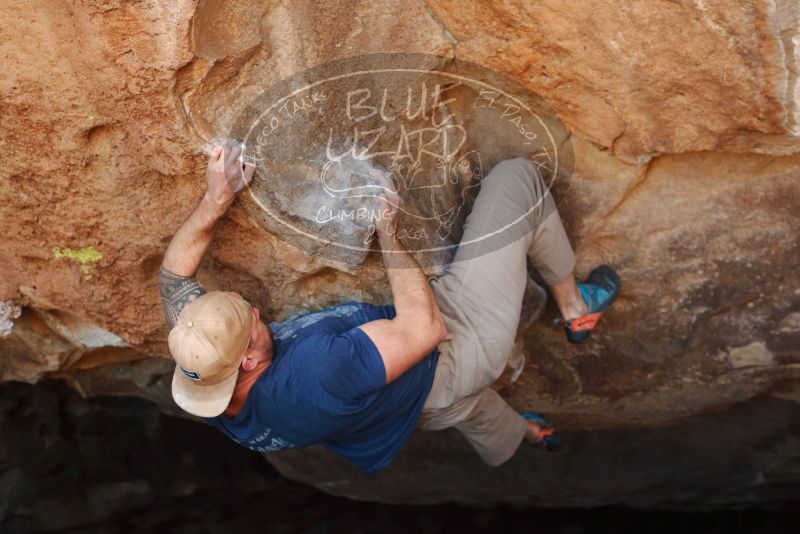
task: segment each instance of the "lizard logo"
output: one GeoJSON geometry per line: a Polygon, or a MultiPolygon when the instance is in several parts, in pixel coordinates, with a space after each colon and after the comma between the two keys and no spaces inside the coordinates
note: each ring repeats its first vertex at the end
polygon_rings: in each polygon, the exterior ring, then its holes
{"type": "MultiPolygon", "coordinates": [[[[378,54],[347,58],[301,72],[282,81],[254,99],[237,119],[229,135],[243,141],[246,157],[257,164],[257,175],[251,184],[244,204],[252,219],[285,242],[329,265],[350,269],[362,263],[369,251],[376,224],[383,216],[380,199],[400,198],[397,236],[423,267],[440,267],[449,262],[458,246],[465,220],[485,175],[500,161],[511,157],[524,156],[536,165],[548,185],[567,183],[572,174],[573,156],[567,130],[544,101],[495,72],[470,63],[421,54],[378,54]]],[[[503,239],[487,234],[483,251],[502,246],[503,239]]]]}

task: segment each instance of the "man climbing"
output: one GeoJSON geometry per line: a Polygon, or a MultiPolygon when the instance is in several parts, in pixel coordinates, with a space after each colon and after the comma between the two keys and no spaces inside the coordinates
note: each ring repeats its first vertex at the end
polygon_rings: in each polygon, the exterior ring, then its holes
{"type": "Polygon", "coordinates": [[[387,466],[417,427],[433,431],[453,426],[462,432],[487,464],[500,465],[510,458],[523,440],[547,450],[558,450],[561,440],[550,425],[537,414],[516,412],[490,386],[502,374],[512,350],[521,312],[529,258],[550,289],[565,322],[565,333],[571,342],[583,342],[618,295],[621,282],[608,265],[595,269],[584,283],[576,285],[573,274],[575,259],[552,198],[533,164],[521,158],[500,162],[483,180],[454,260],[442,275],[429,280],[395,235],[398,198],[385,198],[381,205],[388,215],[379,222],[376,230],[393,295],[393,307],[351,302],[266,326],[257,308],[232,292],[206,292],[194,278],[218,222],[239,192],[252,179],[254,168],[240,163],[240,146],[215,147],[207,168],[207,190],[197,208],[176,233],[165,254],[160,274],[160,289],[169,326],[169,348],[177,364],[172,383],[173,398],[182,409],[206,419],[239,444],[261,452],[320,444],[372,474],[387,466]],[[502,243],[481,237],[502,235],[502,243]]]}

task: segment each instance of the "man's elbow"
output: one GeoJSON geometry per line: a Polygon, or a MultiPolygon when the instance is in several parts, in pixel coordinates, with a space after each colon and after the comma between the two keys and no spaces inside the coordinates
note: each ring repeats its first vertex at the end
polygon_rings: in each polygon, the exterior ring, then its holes
{"type": "Polygon", "coordinates": [[[441,316],[423,318],[417,317],[400,319],[404,325],[403,327],[408,334],[410,339],[415,339],[415,343],[421,348],[425,346],[425,353],[434,348],[447,337],[448,332],[441,316]]]}
{"type": "Polygon", "coordinates": [[[432,317],[421,322],[416,325],[416,332],[424,334],[420,343],[426,347],[426,352],[434,348],[447,337],[447,330],[444,323],[440,317],[432,317]]]}
{"type": "Polygon", "coordinates": [[[422,353],[427,354],[437,347],[447,336],[447,331],[443,321],[439,318],[433,318],[422,322],[418,322],[413,328],[416,333],[417,343],[417,347],[422,353]]]}

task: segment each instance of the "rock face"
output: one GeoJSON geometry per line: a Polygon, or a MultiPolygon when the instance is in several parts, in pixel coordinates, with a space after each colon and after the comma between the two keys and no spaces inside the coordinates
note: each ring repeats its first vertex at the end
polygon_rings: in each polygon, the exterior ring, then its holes
{"type": "MultiPolygon", "coordinates": [[[[168,241],[203,193],[204,150],[214,138],[228,133],[249,102],[288,75],[335,60],[367,53],[419,53],[440,56],[442,66],[468,60],[515,81],[526,96],[539,96],[566,127],[575,169],[556,189],[560,211],[578,255],[579,276],[601,261],[616,265],[625,283],[621,298],[589,345],[574,347],[547,326],[556,313],[551,304],[520,331],[519,346],[528,363],[520,379],[502,390],[514,406],[543,411],[589,446],[596,434],[622,427],[658,427],[762,397],[755,405],[779,403],[788,415],[800,400],[800,291],[795,270],[800,261],[800,121],[798,74],[800,13],[795,2],[761,0],[744,5],[713,1],[497,2],[459,1],[353,2],[190,0],[139,2],[8,3],[0,7],[0,100],[2,165],[0,169],[0,300],[25,307],[11,337],[1,342],[0,379],[34,381],[47,375],[64,377],[85,393],[139,394],[156,399],[166,411],[173,410],[163,378],[171,367],[156,284],[158,268],[168,241]]],[[[341,269],[293,247],[281,233],[259,220],[250,200],[244,198],[221,225],[199,278],[208,287],[238,291],[273,318],[350,299],[387,303],[391,294],[377,255],[368,253],[361,264],[341,269]]],[[[340,464],[314,450],[270,459],[285,473],[355,497],[415,501],[420,488],[432,488],[425,500],[484,499],[476,478],[441,476],[477,463],[454,434],[416,436],[386,485],[347,473],[343,484],[340,464]]],[[[538,460],[526,454],[496,478],[520,489],[516,497],[544,491],[518,481],[538,460]]],[[[779,465],[790,466],[799,456],[795,427],[776,421],[775,436],[788,441],[779,465]]],[[[752,472],[755,479],[797,485],[800,477],[795,470],[752,472]]],[[[626,430],[625,439],[647,448],[648,430],[626,430]]],[[[582,477],[580,461],[557,466],[562,477],[582,477]]],[[[573,503],[569,484],[544,504],[573,503]]],[[[718,482],[746,487],[753,482],[719,476],[718,482]]],[[[607,503],[627,501],[606,486],[607,503]]],[[[621,462],[618,474],[623,480],[636,466],[621,462]]],[[[496,137],[495,153],[504,154],[502,136],[496,137]]],[[[591,494],[591,480],[585,487],[573,494],[591,494]]],[[[478,113],[461,110],[467,122],[478,113]]]]}

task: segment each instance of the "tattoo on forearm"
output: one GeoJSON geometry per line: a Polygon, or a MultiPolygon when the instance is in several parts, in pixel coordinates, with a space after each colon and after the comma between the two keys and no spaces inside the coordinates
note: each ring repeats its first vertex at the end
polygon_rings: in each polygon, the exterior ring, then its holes
{"type": "Polygon", "coordinates": [[[198,282],[195,277],[176,275],[161,266],[159,278],[159,284],[166,321],[171,330],[177,324],[179,316],[184,306],[196,298],[206,293],[206,291],[198,282]]]}

